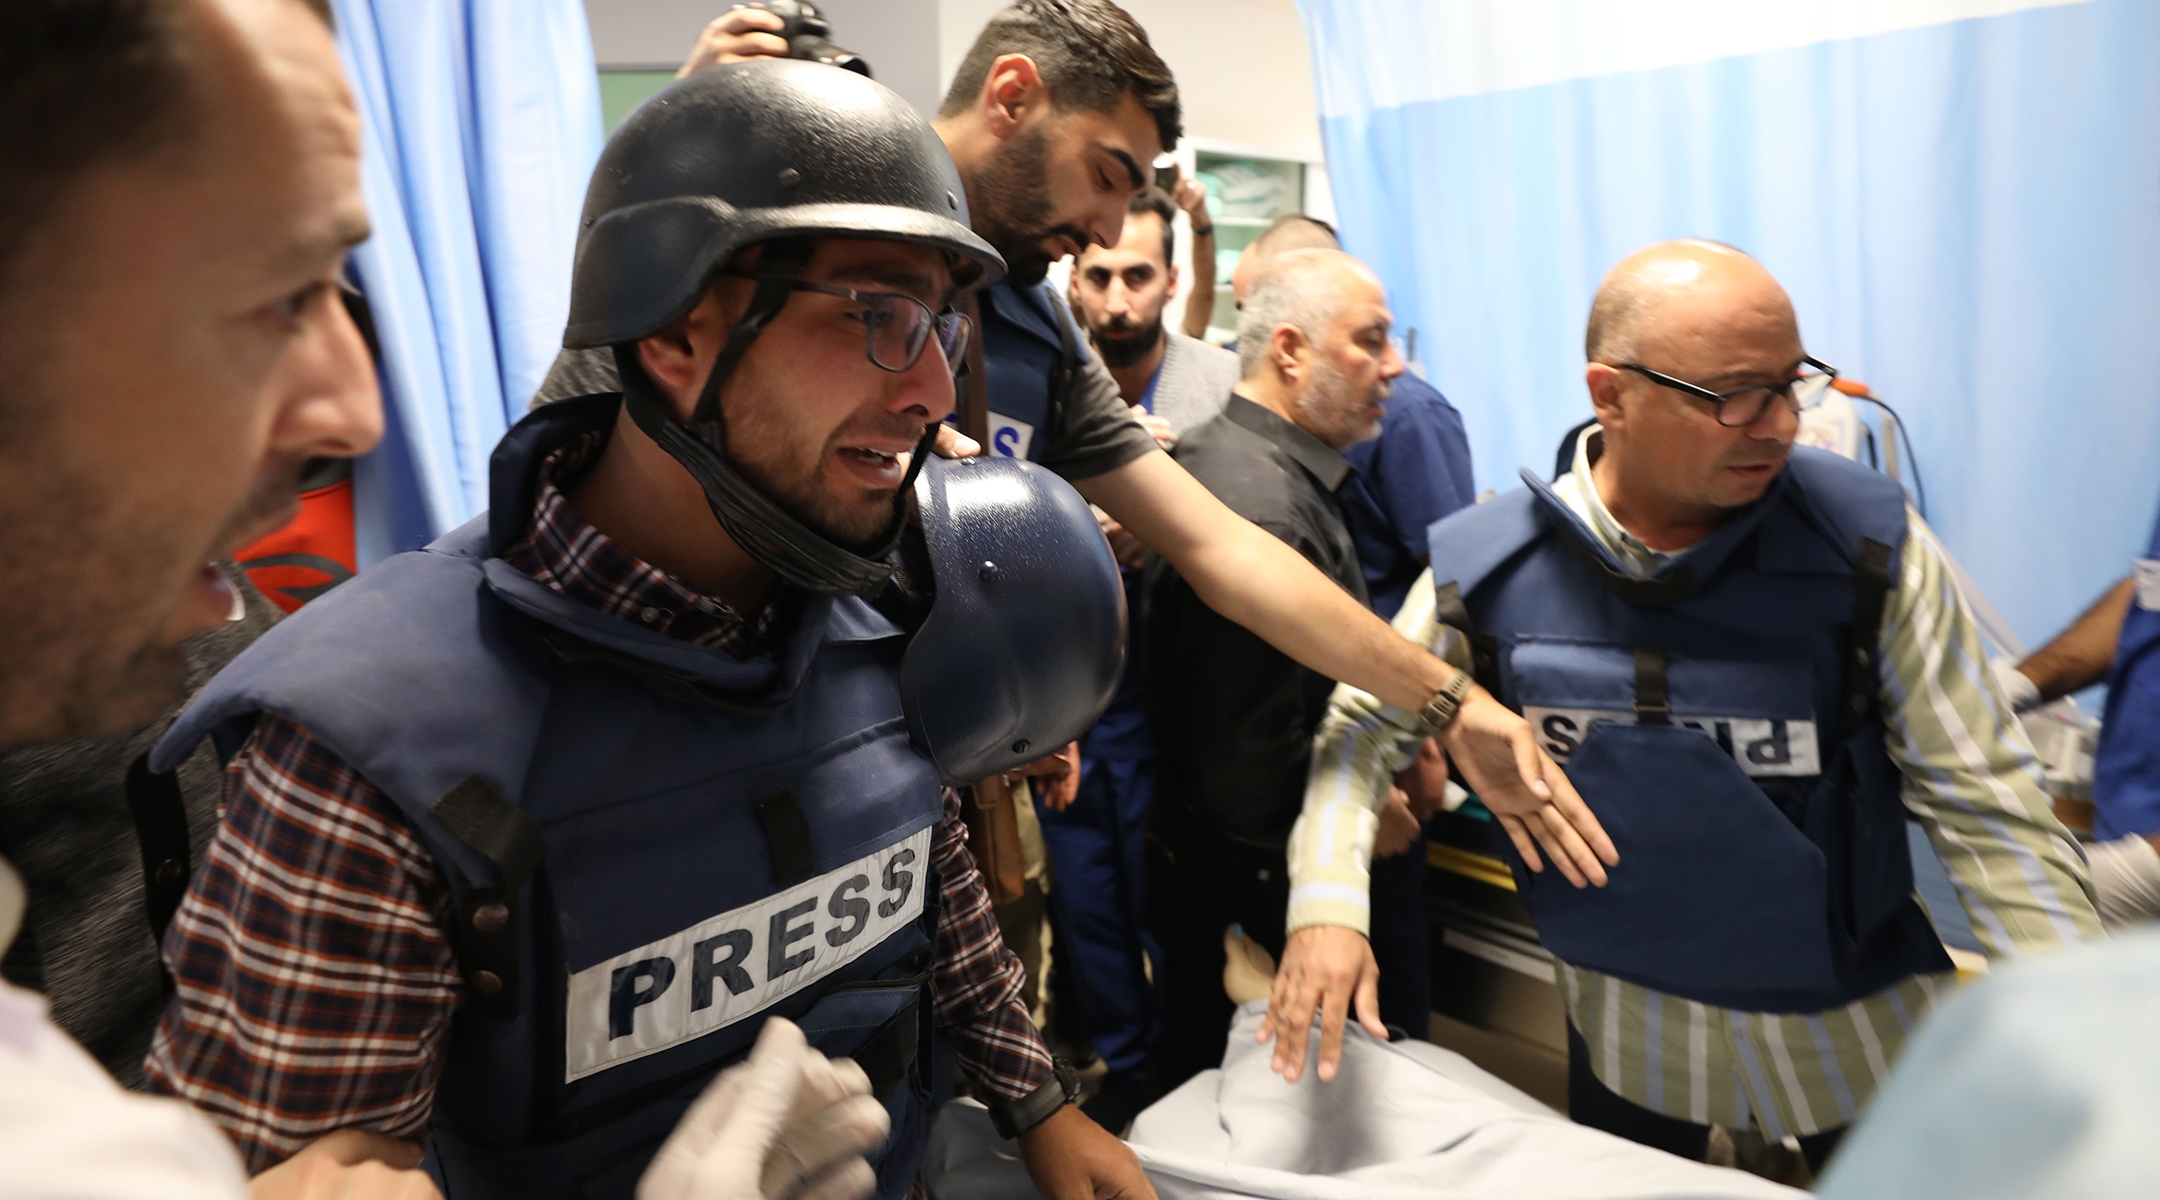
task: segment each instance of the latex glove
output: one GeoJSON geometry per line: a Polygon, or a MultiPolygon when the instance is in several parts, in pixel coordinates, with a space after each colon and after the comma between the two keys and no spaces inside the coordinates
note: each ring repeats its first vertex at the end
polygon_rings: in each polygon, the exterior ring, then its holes
{"type": "Polygon", "coordinates": [[[766,10],[746,8],[739,5],[706,25],[676,76],[681,78],[703,68],[760,57],[786,58],[790,52],[788,44],[776,34],[786,25],[779,16],[766,10]]]}
{"type": "Polygon", "coordinates": [[[416,1169],[423,1153],[415,1144],[355,1129],[345,1129],[315,1140],[283,1162],[254,1177],[249,1186],[251,1200],[441,1200],[441,1195],[429,1175],[416,1169]]]}
{"type": "Polygon", "coordinates": [[[2016,714],[2022,715],[2041,707],[2044,703],[2037,684],[2017,668],[2017,664],[2005,655],[1991,659],[1990,667],[2016,714]]]}
{"type": "Polygon", "coordinates": [[[889,1133],[889,1115],[870,1094],[869,1080],[854,1062],[829,1058],[810,1049],[800,1029],[784,1019],[768,1019],[748,1061],[721,1073],[692,1105],[639,1181],[637,1200],[860,1200],[874,1189],[876,1176],[863,1156],[881,1146],[889,1133]]]}
{"type": "Polygon", "coordinates": [[[1255,1036],[1259,1043],[1276,1042],[1270,1066],[1291,1083],[1302,1076],[1315,1010],[1320,1011],[1319,1079],[1332,1080],[1339,1067],[1344,1027],[1353,1010],[1361,1026],[1377,1040],[1386,1041],[1389,1035],[1379,1016],[1377,996],[1378,969],[1367,938],[1352,928],[1314,924],[1294,931],[1288,936],[1280,968],[1276,974],[1267,1014],[1255,1036]]]}
{"type": "Polygon", "coordinates": [[[2106,842],[2086,844],[2085,849],[2102,925],[2112,931],[2149,924],[2160,917],[2160,852],[2147,837],[2132,836],[2106,842]]]}

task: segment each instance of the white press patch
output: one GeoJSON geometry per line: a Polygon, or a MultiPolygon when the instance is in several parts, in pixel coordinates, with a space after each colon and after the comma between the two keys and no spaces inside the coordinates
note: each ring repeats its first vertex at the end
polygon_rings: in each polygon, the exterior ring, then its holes
{"type": "Polygon", "coordinates": [[[1035,428],[1027,423],[1016,420],[993,411],[988,416],[990,439],[991,444],[985,452],[1001,456],[1026,460],[1035,428]]]}
{"type": "Polygon", "coordinates": [[[713,1032],[759,1012],[850,963],[919,916],[932,831],[926,828],[898,843],[799,884],[573,974],[569,979],[566,1026],[566,1081],[572,1081],[713,1032]]]}
{"type": "MultiPolygon", "coordinates": [[[[1748,775],[1758,777],[1808,777],[1820,774],[1821,766],[1816,724],[1813,720],[1672,715],[1673,724],[1692,729],[1715,741],[1748,775]]],[[[1540,745],[1557,762],[1564,765],[1587,737],[1593,725],[1604,722],[1636,724],[1633,712],[1528,706],[1523,711],[1540,745]]]]}

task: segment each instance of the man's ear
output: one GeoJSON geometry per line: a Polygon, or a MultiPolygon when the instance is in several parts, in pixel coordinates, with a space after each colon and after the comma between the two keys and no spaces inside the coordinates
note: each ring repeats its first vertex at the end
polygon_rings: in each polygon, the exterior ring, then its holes
{"type": "Polygon", "coordinates": [[[1178,293],[1180,281],[1179,271],[1175,263],[1167,266],[1166,275],[1166,286],[1165,303],[1175,299],[1178,293]]]}
{"type": "Polygon", "coordinates": [[[1303,375],[1303,363],[1311,345],[1300,327],[1285,323],[1275,326],[1270,335],[1270,358],[1279,373],[1289,379],[1300,379],[1303,375]]]}
{"type": "Polygon", "coordinates": [[[709,292],[689,314],[666,329],[638,343],[639,360],[649,378],[667,398],[678,420],[688,420],[718,352],[711,337],[718,314],[718,298],[709,292]]]}
{"type": "Polygon", "coordinates": [[[1626,381],[1622,372],[1618,369],[1602,363],[1592,362],[1586,365],[1585,380],[1596,418],[1601,426],[1611,428],[1624,424],[1625,418],[1622,402],[1626,381]]]}
{"type": "Polygon", "coordinates": [[[1037,109],[1046,107],[1047,93],[1036,66],[1030,58],[1021,54],[1006,54],[994,60],[986,77],[978,104],[983,115],[986,129],[999,141],[1007,140],[1037,109]]]}

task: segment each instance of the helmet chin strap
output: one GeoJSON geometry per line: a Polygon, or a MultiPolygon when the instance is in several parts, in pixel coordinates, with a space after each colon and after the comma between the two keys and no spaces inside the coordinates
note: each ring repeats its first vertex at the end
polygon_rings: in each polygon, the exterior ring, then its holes
{"type": "Polygon", "coordinates": [[[639,428],[684,467],[699,484],[723,530],[751,556],[793,586],[823,594],[867,594],[881,587],[893,573],[891,558],[913,499],[913,484],[935,442],[936,425],[927,427],[896,495],[888,531],[868,555],[851,551],[800,521],[743,477],[727,460],[724,418],[718,406],[719,390],[756,337],[785,304],[809,256],[807,242],[775,242],[761,259],[760,268],[774,272],[761,278],[748,311],[733,328],[705,384],[688,427],[675,421],[639,361],[634,342],[616,345],[615,353],[626,409],[639,428]]]}

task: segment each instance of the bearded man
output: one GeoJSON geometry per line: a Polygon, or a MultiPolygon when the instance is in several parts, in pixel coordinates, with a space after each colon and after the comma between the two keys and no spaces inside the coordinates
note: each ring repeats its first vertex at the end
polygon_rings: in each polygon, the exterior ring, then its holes
{"type": "MultiPolygon", "coordinates": [[[[1224,929],[1235,922],[1272,953],[1282,944],[1287,898],[1286,844],[1304,789],[1312,741],[1333,684],[1208,607],[1173,565],[1151,565],[1145,588],[1150,714],[1157,740],[1158,774],[1149,825],[1148,903],[1163,958],[1164,1017],[1150,1065],[1150,1088],[1159,1095],[1218,1061],[1231,1006],[1221,987],[1224,929]]],[[[1342,450],[1375,434],[1394,380],[1405,368],[1388,337],[1392,320],[1381,283],[1361,262],[1338,251],[1304,249],[1266,262],[1242,309],[1239,338],[1242,378],[1220,415],[1183,438],[1176,452],[1178,462],[1232,510],[1291,547],[1358,603],[1367,604],[1366,586],[1340,497],[1355,475],[1342,450]]]]}

